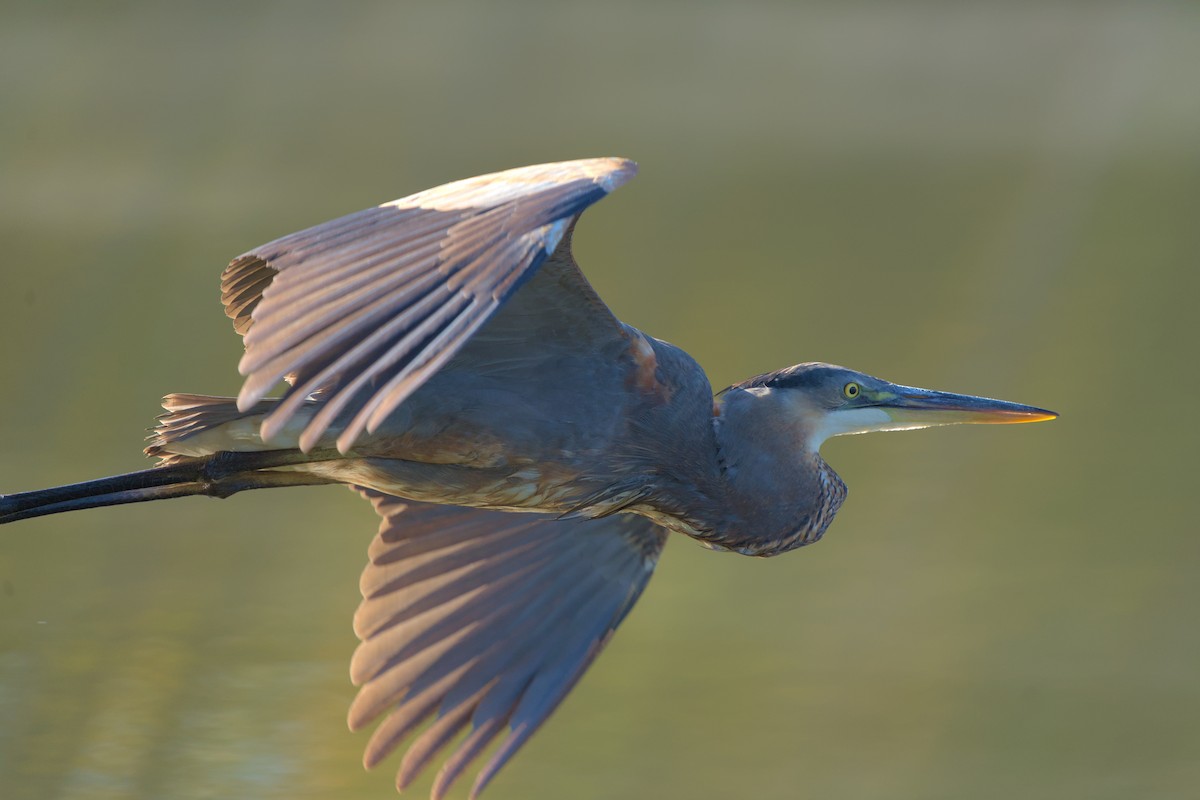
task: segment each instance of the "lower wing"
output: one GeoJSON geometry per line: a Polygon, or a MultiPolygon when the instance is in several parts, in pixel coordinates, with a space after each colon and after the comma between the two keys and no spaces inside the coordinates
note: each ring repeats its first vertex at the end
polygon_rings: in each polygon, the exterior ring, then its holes
{"type": "Polygon", "coordinates": [[[361,688],[349,712],[350,728],[358,729],[386,713],[367,746],[364,765],[374,767],[427,719],[433,720],[409,743],[398,772],[397,786],[403,790],[459,732],[470,730],[445,760],[431,794],[437,800],[487,746],[499,737],[500,747],[479,773],[470,794],[473,799],[556,708],[597,655],[643,591],[665,543],[666,531],[643,517],[624,514],[597,520],[564,520],[545,514],[501,512],[417,503],[359,488],[383,518],[360,583],[363,599],[353,623],[361,642],[352,661],[351,678],[361,688]]]}

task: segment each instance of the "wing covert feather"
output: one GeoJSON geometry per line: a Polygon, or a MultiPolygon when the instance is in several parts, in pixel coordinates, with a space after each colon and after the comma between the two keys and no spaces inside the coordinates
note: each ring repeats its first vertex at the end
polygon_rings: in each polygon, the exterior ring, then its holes
{"type": "Polygon", "coordinates": [[[430,716],[434,720],[409,743],[396,782],[402,790],[455,736],[468,732],[447,757],[434,785],[432,798],[439,800],[477,755],[499,738],[500,747],[480,772],[470,793],[473,799],[561,702],[635,603],[651,575],[666,538],[666,531],[645,518],[625,514],[597,520],[562,520],[551,515],[514,513],[415,503],[370,490],[355,489],[373,503],[382,520],[360,583],[363,599],[355,618],[355,631],[361,640],[351,666],[352,680],[361,687],[349,713],[350,728],[357,729],[384,714],[367,747],[364,764],[374,767],[430,716]]]}

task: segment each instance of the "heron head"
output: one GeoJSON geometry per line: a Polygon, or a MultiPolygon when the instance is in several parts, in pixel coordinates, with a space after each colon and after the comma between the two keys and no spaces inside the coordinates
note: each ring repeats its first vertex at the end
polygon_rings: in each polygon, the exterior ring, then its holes
{"type": "Polygon", "coordinates": [[[804,434],[808,448],[815,452],[829,437],[878,431],[907,430],[962,423],[1023,423],[1054,419],[1058,414],[1036,407],[982,397],[922,389],[893,383],[843,367],[821,363],[805,363],[754,378],[734,387],[761,396],[771,396],[804,434]]]}

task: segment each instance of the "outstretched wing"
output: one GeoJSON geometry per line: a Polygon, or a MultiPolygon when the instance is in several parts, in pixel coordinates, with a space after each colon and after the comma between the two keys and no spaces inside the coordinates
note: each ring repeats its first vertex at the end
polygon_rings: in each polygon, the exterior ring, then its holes
{"type": "Polygon", "coordinates": [[[561,702],[635,603],[651,575],[666,538],[665,530],[644,518],[625,514],[596,520],[565,520],[542,514],[511,513],[417,503],[359,488],[383,518],[360,583],[363,599],[353,622],[361,642],[352,661],[351,678],[361,688],[349,712],[349,727],[357,730],[385,712],[367,747],[363,763],[374,767],[427,718],[434,719],[408,746],[398,772],[397,785],[401,790],[462,730],[470,731],[446,759],[431,793],[438,800],[467,767],[496,737],[502,737],[499,749],[477,776],[471,795],[473,799],[561,702]]]}
{"type": "Polygon", "coordinates": [[[623,159],[603,158],[526,167],[455,182],[285,236],[234,259],[222,274],[222,300],[247,348],[238,369],[246,378],[238,398],[239,409],[248,410],[286,376],[294,386],[263,423],[262,436],[268,440],[278,433],[309,396],[319,391],[324,406],[307,426],[300,440],[301,449],[310,450],[335,418],[348,419],[336,443],[345,453],[363,430],[373,431],[396,407],[454,355],[559,245],[572,222],[583,210],[634,176],[636,165],[623,159]]]}

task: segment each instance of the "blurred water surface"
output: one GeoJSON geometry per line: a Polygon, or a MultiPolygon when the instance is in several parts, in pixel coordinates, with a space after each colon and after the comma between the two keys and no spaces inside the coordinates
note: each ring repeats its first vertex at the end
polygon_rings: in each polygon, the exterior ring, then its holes
{"type": "MultiPolygon", "coordinates": [[[[576,248],[589,277],[622,318],[695,354],[718,386],[799,360],[832,360],[898,381],[1035,403],[1064,412],[1053,425],[953,429],[833,441],[824,452],[852,488],[848,503],[821,545],[769,561],[717,555],[675,540],[640,606],[569,701],[489,790],[489,797],[1184,798],[1200,796],[1200,544],[1195,484],[1196,308],[1200,246],[1200,10],[1182,2],[896,4],[879,1],[841,4],[8,3],[0,13],[0,487],[11,492],[140,468],[139,441],[166,391],[236,393],[239,344],[217,306],[216,278],[229,257],[293,229],[461,176],[561,158],[620,154],[642,162],[640,177],[587,215],[576,248]]],[[[358,763],[367,736],[344,731],[357,576],[376,522],[368,506],[335,486],[102,510],[25,522],[0,535],[0,795],[6,798],[390,798],[391,767],[365,774],[358,763]]]]}

